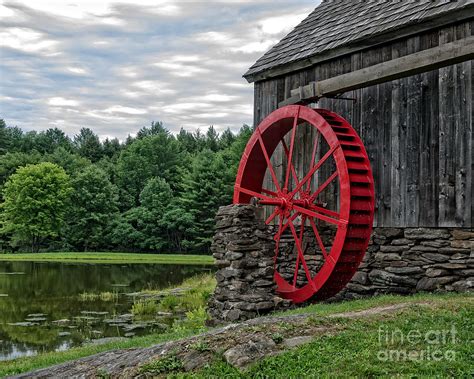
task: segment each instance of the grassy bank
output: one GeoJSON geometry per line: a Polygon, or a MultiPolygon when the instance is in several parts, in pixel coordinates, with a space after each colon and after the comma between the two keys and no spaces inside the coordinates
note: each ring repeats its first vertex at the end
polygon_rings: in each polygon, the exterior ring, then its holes
{"type": "MultiPolygon", "coordinates": [[[[289,312],[290,313],[314,313],[314,320],[322,325],[337,323],[341,328],[340,332],[313,338],[313,342],[280,355],[264,359],[243,374],[223,361],[222,356],[216,355],[207,367],[194,373],[182,373],[178,376],[203,378],[216,377],[244,378],[259,377],[271,377],[286,378],[328,376],[344,377],[363,376],[392,376],[398,374],[409,376],[417,375],[426,376],[446,375],[451,376],[468,376],[474,369],[471,359],[472,349],[474,311],[472,295],[438,295],[422,294],[408,297],[392,296],[381,296],[368,299],[329,304],[317,304],[289,312]],[[327,319],[328,316],[343,312],[369,309],[375,307],[403,303],[415,303],[421,301],[429,303],[429,307],[413,306],[390,316],[382,315],[361,319],[327,319]],[[395,339],[379,341],[380,330],[388,332],[396,331],[406,337],[412,330],[423,335],[451,330],[453,326],[457,333],[455,341],[449,340],[437,345],[431,344],[421,338],[412,341],[400,340],[398,333],[395,339]],[[439,360],[430,359],[414,360],[406,359],[401,361],[385,360],[380,351],[433,351],[434,347],[443,352],[454,351],[454,360],[443,359],[439,360]]],[[[0,363],[0,376],[24,372],[112,349],[149,346],[160,342],[174,340],[203,330],[202,324],[191,323],[183,327],[174,328],[170,333],[140,337],[105,345],[75,348],[64,352],[50,353],[0,363]]]]}
{"type": "Polygon", "coordinates": [[[193,264],[202,265],[213,264],[214,260],[211,256],[201,255],[158,254],[149,254],[110,252],[56,252],[54,253],[14,253],[0,254],[0,261],[26,261],[49,262],[66,262],[89,263],[104,263],[113,264],[136,263],[176,264],[193,264]]]}

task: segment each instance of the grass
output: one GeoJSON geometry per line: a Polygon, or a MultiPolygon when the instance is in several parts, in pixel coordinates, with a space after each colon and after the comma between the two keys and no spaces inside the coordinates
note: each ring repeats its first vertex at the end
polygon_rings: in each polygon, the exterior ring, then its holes
{"type": "MultiPolygon", "coordinates": [[[[414,306],[400,311],[392,317],[384,316],[376,316],[364,319],[348,319],[342,331],[336,334],[317,337],[311,343],[279,355],[263,359],[243,374],[221,359],[217,360],[198,372],[177,375],[181,378],[295,378],[330,377],[344,378],[355,377],[473,377],[474,365],[472,358],[472,341],[474,337],[474,310],[472,298],[465,295],[438,296],[420,295],[414,297],[432,302],[432,306],[414,306]]],[[[376,306],[387,301],[398,302],[413,301],[412,298],[383,297],[382,299],[358,301],[359,309],[366,308],[362,304],[376,306]]],[[[330,305],[324,314],[337,313],[352,302],[330,305]]],[[[313,311],[316,306],[312,306],[303,310],[313,311]]],[[[317,308],[325,306],[318,304],[317,308]]]]}
{"type": "Polygon", "coordinates": [[[134,300],[131,311],[134,316],[138,316],[153,315],[157,313],[159,309],[157,302],[153,299],[139,299],[135,301],[134,300]]]}
{"type": "Polygon", "coordinates": [[[183,364],[179,358],[173,355],[169,355],[161,358],[161,359],[145,364],[141,366],[139,372],[142,374],[163,374],[170,373],[175,371],[179,371],[183,368],[183,364]]]}
{"type": "Polygon", "coordinates": [[[113,292],[105,291],[107,292],[94,293],[88,292],[84,292],[80,294],[79,295],[79,300],[83,302],[93,301],[100,300],[106,302],[110,302],[118,300],[119,295],[117,292],[113,292]]]}
{"type": "MultiPolygon", "coordinates": [[[[439,376],[470,377],[474,371],[472,357],[472,348],[474,317],[473,297],[469,295],[444,294],[446,295],[421,294],[407,297],[389,295],[359,300],[328,304],[317,304],[285,313],[313,313],[310,322],[330,323],[338,320],[324,317],[348,311],[362,310],[380,306],[402,303],[428,302],[431,306],[423,307],[414,305],[398,312],[390,317],[381,315],[365,319],[350,319],[345,321],[342,330],[335,334],[316,337],[313,342],[280,355],[264,359],[244,373],[240,373],[221,359],[209,363],[207,367],[197,372],[189,373],[170,372],[167,374],[176,377],[217,378],[245,378],[262,377],[288,378],[311,377],[363,377],[386,376],[439,376]],[[451,341],[438,345],[442,352],[455,351],[455,360],[426,360],[419,361],[405,360],[401,361],[383,360],[380,351],[427,351],[432,345],[420,340],[413,343],[396,338],[388,342],[379,340],[379,331],[400,331],[404,337],[411,331],[418,331],[423,334],[449,330],[453,325],[457,332],[455,344],[451,341]]],[[[168,333],[133,338],[128,340],[95,346],[85,346],[62,352],[45,353],[34,357],[27,357],[9,361],[0,362],[0,377],[20,373],[113,349],[139,347],[143,347],[192,335],[203,329],[200,318],[202,309],[190,313],[186,327],[175,327],[168,333]]],[[[281,343],[281,335],[276,334],[272,335],[276,343],[281,343]]],[[[199,351],[208,348],[203,341],[203,346],[192,346],[199,351]]],[[[203,279],[193,279],[199,282],[207,282],[203,279]]]]}
{"type": "Polygon", "coordinates": [[[211,256],[203,255],[158,254],[125,253],[115,252],[59,252],[55,253],[12,253],[0,254],[0,261],[27,261],[50,262],[66,262],[89,263],[102,263],[113,264],[136,263],[182,264],[205,265],[213,264],[214,260],[211,256]]]}

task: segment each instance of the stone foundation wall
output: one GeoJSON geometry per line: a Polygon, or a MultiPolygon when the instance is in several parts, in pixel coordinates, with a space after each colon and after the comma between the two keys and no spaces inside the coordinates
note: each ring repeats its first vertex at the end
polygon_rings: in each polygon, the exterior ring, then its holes
{"type": "Polygon", "coordinates": [[[409,294],[421,291],[436,291],[461,292],[474,291],[474,233],[473,229],[429,228],[374,228],[374,230],[368,250],[355,276],[347,286],[337,297],[352,298],[387,293],[409,294]]]}
{"type": "Polygon", "coordinates": [[[217,286],[208,304],[209,313],[211,317],[211,324],[217,324],[223,322],[249,319],[268,312],[286,302],[275,295],[276,286],[273,281],[273,261],[275,246],[271,232],[264,223],[262,210],[252,205],[232,205],[220,208],[216,217],[216,229],[211,248],[218,270],[216,274],[217,286]]]}
{"type": "MultiPolygon", "coordinates": [[[[354,277],[334,299],[349,299],[386,293],[409,294],[421,291],[463,292],[474,291],[474,233],[473,229],[447,228],[375,228],[365,257],[354,277]]],[[[211,248],[218,270],[216,274],[217,287],[209,303],[209,312],[214,323],[249,319],[276,309],[291,305],[277,296],[273,280],[275,244],[273,240],[274,227],[265,225],[262,209],[251,205],[230,205],[219,209],[216,219],[216,231],[211,248]]],[[[280,252],[276,263],[282,276],[291,282],[293,279],[296,256],[291,236],[285,234],[280,241],[280,252]]],[[[311,233],[305,233],[304,241],[305,251],[305,259],[313,276],[323,262],[321,252],[311,233]]],[[[329,248],[332,232],[330,229],[320,231],[324,246],[329,248]]],[[[301,264],[298,276],[298,286],[307,280],[301,264]]]]}

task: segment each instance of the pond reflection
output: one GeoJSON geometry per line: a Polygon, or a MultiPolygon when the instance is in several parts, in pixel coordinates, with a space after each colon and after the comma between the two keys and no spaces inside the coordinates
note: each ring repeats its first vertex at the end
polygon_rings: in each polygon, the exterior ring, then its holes
{"type": "Polygon", "coordinates": [[[87,264],[24,262],[0,262],[0,360],[32,355],[39,352],[63,350],[86,343],[97,343],[112,338],[127,337],[162,331],[173,321],[164,315],[162,319],[136,322],[130,314],[130,309],[134,299],[131,293],[145,289],[159,289],[178,285],[185,279],[198,273],[213,270],[209,267],[188,265],[129,264],[87,264]]]}

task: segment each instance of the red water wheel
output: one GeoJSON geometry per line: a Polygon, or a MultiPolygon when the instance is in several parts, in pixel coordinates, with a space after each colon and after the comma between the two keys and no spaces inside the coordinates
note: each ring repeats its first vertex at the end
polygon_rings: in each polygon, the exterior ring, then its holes
{"type": "Polygon", "coordinates": [[[266,208],[266,222],[274,232],[275,246],[275,265],[274,278],[280,295],[296,303],[326,299],[338,293],[354,275],[366,251],[372,228],[374,209],[374,191],[373,178],[368,157],[362,142],[356,132],[346,120],[331,111],[292,104],[276,110],[263,120],[250,139],[243,154],[238,171],[234,192],[234,203],[249,203],[257,199],[260,205],[266,208]]]}

